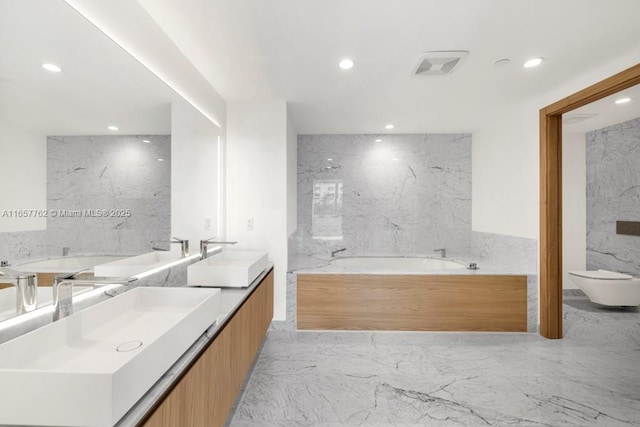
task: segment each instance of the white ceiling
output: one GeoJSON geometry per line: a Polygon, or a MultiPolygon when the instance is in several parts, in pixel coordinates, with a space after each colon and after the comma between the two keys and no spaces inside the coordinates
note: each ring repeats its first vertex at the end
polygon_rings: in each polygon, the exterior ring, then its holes
{"type": "Polygon", "coordinates": [[[584,133],[599,129],[640,117],[640,84],[584,106],[563,115],[563,132],[584,133]],[[624,104],[615,104],[616,100],[625,97],[631,98],[631,102],[624,104]],[[578,117],[587,118],[576,123],[566,122],[566,119],[571,119],[578,117]]]}
{"type": "Polygon", "coordinates": [[[474,131],[499,111],[563,83],[590,67],[628,52],[640,44],[640,0],[519,0],[199,0],[138,0],[176,44],[227,101],[269,98],[287,100],[298,133],[383,133],[385,123],[395,123],[397,133],[474,131]],[[430,50],[468,50],[471,54],[459,69],[447,77],[413,77],[409,75],[420,53],[430,50]],[[546,62],[537,69],[524,69],[521,65],[526,58],[544,56],[546,62]],[[355,67],[346,73],[337,67],[338,61],[346,55],[355,61],[355,67]],[[502,58],[512,59],[509,66],[498,68],[492,64],[502,58]]]}
{"type": "Polygon", "coordinates": [[[0,0],[0,116],[0,125],[46,135],[89,135],[114,134],[106,126],[113,124],[119,127],[118,133],[130,135],[169,134],[171,126],[171,103],[182,100],[177,94],[96,28],[61,0],[0,0]],[[62,67],[64,72],[55,74],[41,69],[42,62],[52,62],[62,67]]]}

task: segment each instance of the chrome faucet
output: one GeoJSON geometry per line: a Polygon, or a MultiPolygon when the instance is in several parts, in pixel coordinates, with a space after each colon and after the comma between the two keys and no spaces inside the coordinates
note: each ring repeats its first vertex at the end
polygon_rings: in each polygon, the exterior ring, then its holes
{"type": "Polygon", "coordinates": [[[169,243],[177,243],[181,245],[181,254],[182,258],[184,258],[188,256],[189,252],[189,241],[186,239],[181,239],[173,236],[169,243]]]}
{"type": "Polygon", "coordinates": [[[0,270],[0,276],[5,276],[16,288],[16,314],[23,314],[35,310],[37,307],[37,275],[34,273],[27,273],[14,270],[3,266],[0,270]]]}
{"type": "Polygon", "coordinates": [[[135,277],[101,279],[79,279],[75,278],[78,273],[74,273],[70,275],[56,276],[54,279],[52,291],[53,293],[53,306],[54,310],[53,317],[53,322],[73,314],[73,285],[93,286],[94,287],[110,285],[127,285],[139,279],[135,277]]]}
{"type": "Polygon", "coordinates": [[[331,258],[335,257],[336,254],[340,252],[346,251],[347,248],[342,248],[332,251],[331,252],[331,258]]]}
{"type": "MultiPolygon", "coordinates": [[[[189,251],[189,241],[186,239],[181,239],[176,237],[172,237],[170,241],[167,243],[177,243],[181,244],[181,257],[185,259],[188,255],[189,251]]],[[[152,249],[155,250],[163,251],[167,251],[170,249],[159,248],[161,247],[152,246],[152,249]]]]}
{"type": "Polygon", "coordinates": [[[446,249],[442,248],[444,249],[437,249],[433,251],[435,252],[439,252],[441,256],[441,258],[446,258],[446,249]]]}
{"type": "Polygon", "coordinates": [[[208,245],[211,244],[225,244],[232,245],[237,244],[237,241],[215,241],[216,237],[211,238],[203,240],[200,240],[200,259],[202,260],[207,258],[208,256],[208,245]]]}

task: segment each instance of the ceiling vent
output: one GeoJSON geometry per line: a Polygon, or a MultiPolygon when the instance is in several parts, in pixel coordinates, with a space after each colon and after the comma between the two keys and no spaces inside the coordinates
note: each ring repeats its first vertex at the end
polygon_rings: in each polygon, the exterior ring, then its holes
{"type": "Polygon", "coordinates": [[[421,54],[415,67],[412,74],[416,76],[431,76],[446,75],[450,74],[461,65],[468,55],[468,51],[429,51],[421,54]]]}

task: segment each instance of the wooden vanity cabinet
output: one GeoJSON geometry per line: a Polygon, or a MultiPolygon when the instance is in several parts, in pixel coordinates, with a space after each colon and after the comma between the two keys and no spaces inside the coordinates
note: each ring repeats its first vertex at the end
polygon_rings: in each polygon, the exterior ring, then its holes
{"type": "Polygon", "coordinates": [[[173,427],[180,426],[199,427],[211,427],[224,426],[231,410],[257,354],[273,316],[273,269],[253,291],[251,295],[232,317],[191,367],[164,399],[140,425],[147,427],[173,427]]]}

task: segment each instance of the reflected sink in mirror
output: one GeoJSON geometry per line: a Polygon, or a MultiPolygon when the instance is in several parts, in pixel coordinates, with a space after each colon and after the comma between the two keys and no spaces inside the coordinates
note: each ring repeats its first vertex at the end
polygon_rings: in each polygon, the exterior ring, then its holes
{"type": "Polygon", "coordinates": [[[172,263],[181,259],[182,255],[179,245],[172,245],[168,251],[155,251],[114,261],[99,265],[94,266],[94,275],[98,277],[130,277],[172,263]]]}
{"type": "Polygon", "coordinates": [[[96,256],[90,255],[80,255],[78,256],[72,256],[56,257],[47,259],[30,261],[18,264],[13,269],[19,271],[37,273],[43,272],[54,273],[72,273],[84,270],[92,269],[94,266],[119,260],[125,257],[121,255],[100,255],[96,256]]]}
{"type": "Polygon", "coordinates": [[[268,267],[268,256],[267,252],[261,251],[224,251],[187,267],[187,282],[189,286],[239,287],[248,287],[252,282],[262,271],[268,267]]]}
{"type": "Polygon", "coordinates": [[[0,424],[87,426],[111,426],[121,418],[220,315],[220,290],[195,288],[137,288],[17,338],[0,346],[0,399],[4,406],[0,413],[0,424]]]}

